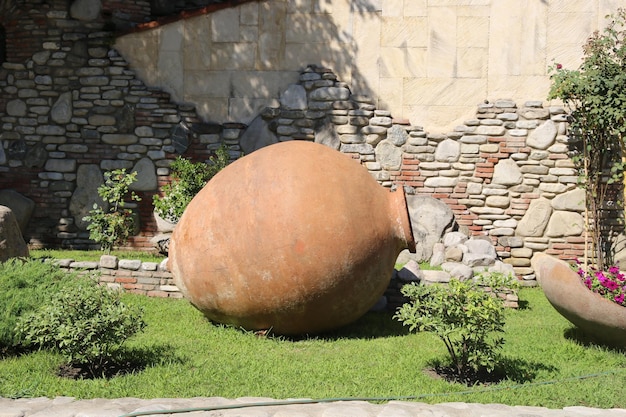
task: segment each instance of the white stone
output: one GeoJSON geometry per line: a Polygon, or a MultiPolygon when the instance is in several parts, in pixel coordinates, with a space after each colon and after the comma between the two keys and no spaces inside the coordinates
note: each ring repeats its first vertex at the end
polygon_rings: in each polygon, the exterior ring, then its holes
{"type": "Polygon", "coordinates": [[[440,188],[438,187],[454,187],[458,182],[458,178],[452,177],[432,177],[426,179],[424,183],[424,187],[440,188]]]}
{"type": "Polygon", "coordinates": [[[546,230],[546,235],[549,237],[554,237],[577,236],[581,234],[584,230],[584,218],[578,213],[563,211],[555,211],[551,217],[546,230]]]}
{"type": "Polygon", "coordinates": [[[539,198],[531,202],[528,209],[518,224],[516,231],[517,235],[524,236],[538,237],[542,236],[552,213],[552,207],[550,201],[544,198],[539,198]]]}
{"type": "Polygon", "coordinates": [[[485,202],[487,206],[503,208],[507,208],[509,206],[510,202],[510,198],[507,196],[488,196],[485,202]]]}
{"type": "Polygon", "coordinates": [[[455,162],[459,160],[461,148],[458,141],[450,139],[445,139],[444,141],[440,142],[437,146],[435,153],[435,160],[442,162],[455,162]]]}
{"type": "Polygon", "coordinates": [[[527,141],[527,145],[532,147],[538,149],[544,150],[549,148],[555,141],[557,134],[557,127],[555,123],[550,120],[546,120],[543,124],[539,126],[528,136],[527,141]]]}
{"type": "Polygon", "coordinates": [[[520,168],[515,161],[508,159],[503,159],[494,167],[494,171],[492,183],[496,184],[509,185],[507,186],[521,184],[523,180],[523,176],[520,168]]]}

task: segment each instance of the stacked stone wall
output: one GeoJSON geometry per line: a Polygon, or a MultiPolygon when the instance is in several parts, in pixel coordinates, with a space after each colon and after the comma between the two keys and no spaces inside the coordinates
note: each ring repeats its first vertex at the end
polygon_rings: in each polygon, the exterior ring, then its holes
{"type": "Polygon", "coordinates": [[[123,290],[127,292],[154,297],[182,298],[182,294],[174,283],[172,275],[162,263],[150,262],[143,262],[139,260],[122,259],[112,256],[104,255],[100,261],[75,261],[71,259],[63,259],[56,261],[61,268],[70,272],[95,276],[99,282],[111,288],[123,290]]]}
{"type": "Polygon", "coordinates": [[[26,234],[32,247],[94,248],[82,219],[97,200],[96,187],[101,183],[104,172],[119,168],[138,171],[138,183],[133,186],[143,200],[136,206],[142,231],[128,245],[141,249],[154,249],[151,240],[157,232],[151,197],[170,181],[168,165],[179,154],[197,161],[207,160],[222,143],[228,146],[232,159],[272,143],[288,140],[312,140],[334,148],[359,161],[384,187],[404,186],[412,193],[432,196],[446,203],[454,212],[459,226],[469,234],[486,236],[495,244],[499,256],[521,277],[531,281],[535,278],[529,260],[539,250],[566,259],[584,256],[584,197],[576,187],[577,173],[568,153],[570,148],[565,111],[559,107],[546,107],[542,101],[515,102],[505,99],[481,103],[469,119],[448,133],[431,133],[375,106],[375,100],[354,91],[329,68],[310,66],[301,71],[298,82],[286,86],[276,107],[266,107],[249,125],[235,122],[219,124],[200,120],[193,104],[174,103],[166,92],[146,85],[111,45],[111,33],[106,31],[105,19],[81,23],[69,14],[66,2],[49,2],[47,8],[27,7],[14,17],[22,28],[34,21],[46,28],[41,38],[32,38],[37,50],[20,63],[16,54],[0,68],[1,109],[0,189],[14,189],[37,203],[26,234]]]}
{"type": "Polygon", "coordinates": [[[0,69],[0,86],[2,93],[0,103],[2,129],[0,153],[0,189],[14,189],[37,203],[26,236],[32,247],[57,247],[94,248],[82,219],[98,200],[96,188],[102,181],[102,173],[115,169],[137,170],[140,174],[134,190],[142,199],[137,208],[141,225],[141,233],[130,240],[130,246],[146,249],[154,248],[149,239],[157,232],[152,212],[152,197],[169,179],[169,164],[181,151],[195,160],[207,160],[221,142],[222,125],[201,124],[193,106],[173,103],[168,94],[159,89],[149,88],[129,69],[126,60],[110,47],[113,33],[105,30],[113,17],[105,11],[116,9],[118,18],[124,14],[129,20],[145,18],[148,3],[144,1],[127,2],[125,9],[119,8],[112,2],[103,2],[103,13],[101,18],[84,22],[73,18],[67,1],[50,2],[38,8],[32,0],[3,20],[2,24],[7,28],[8,49],[7,60],[0,69]],[[34,36],[23,36],[18,30],[32,32],[34,36]]]}
{"type": "MultiPolygon", "coordinates": [[[[262,114],[266,128],[258,127],[259,120],[252,121],[254,137],[264,144],[278,141],[302,139],[314,140],[335,148],[360,162],[384,187],[403,186],[412,193],[434,197],[446,203],[454,212],[457,224],[469,235],[484,236],[490,239],[503,262],[510,264],[518,276],[532,283],[536,277],[529,261],[535,252],[543,252],[568,260],[585,257],[584,216],[586,195],[578,186],[578,173],[570,155],[575,146],[567,132],[567,115],[562,106],[545,107],[542,101],[529,101],[519,104],[507,99],[483,102],[477,106],[476,114],[451,132],[432,134],[403,120],[394,119],[388,111],[376,109],[369,98],[356,95],[328,69],[312,66],[302,72],[298,86],[290,85],[278,108],[268,109],[262,114]]],[[[246,131],[241,140],[242,149],[251,149],[246,131]]],[[[620,217],[617,210],[612,217],[620,217]]]]}

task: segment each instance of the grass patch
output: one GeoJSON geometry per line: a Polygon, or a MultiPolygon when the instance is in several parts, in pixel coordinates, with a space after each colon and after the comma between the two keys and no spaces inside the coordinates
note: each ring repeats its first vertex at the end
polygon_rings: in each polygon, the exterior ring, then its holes
{"type": "MultiPolygon", "coordinates": [[[[104,252],[100,250],[84,250],[40,249],[30,249],[30,257],[37,259],[43,258],[66,259],[72,259],[76,261],[99,261],[104,252]]],[[[157,253],[137,251],[114,250],[109,254],[116,256],[120,259],[140,260],[143,262],[161,262],[165,257],[157,253]]]]}
{"type": "Polygon", "coordinates": [[[626,408],[626,358],[622,352],[587,343],[549,304],[539,288],[525,288],[519,291],[525,305],[524,309],[507,311],[506,340],[503,350],[510,379],[487,387],[471,388],[428,376],[424,369],[447,356],[444,345],[432,333],[411,334],[388,314],[369,313],[355,323],[323,336],[294,339],[277,337],[263,338],[236,329],[211,324],[185,300],[159,299],[126,294],[124,301],[144,307],[146,331],[127,341],[128,355],[143,362],[143,370],[108,379],[72,380],[56,376],[56,371],[63,360],[59,355],[45,351],[0,359],[0,396],[8,397],[57,396],[62,395],[80,398],[220,396],[230,398],[252,396],[277,398],[410,397],[418,396],[417,401],[434,403],[455,401],[540,406],[559,408],[566,406],[615,407],[626,408]],[[578,376],[606,373],[598,377],[582,379],[578,376]]]}

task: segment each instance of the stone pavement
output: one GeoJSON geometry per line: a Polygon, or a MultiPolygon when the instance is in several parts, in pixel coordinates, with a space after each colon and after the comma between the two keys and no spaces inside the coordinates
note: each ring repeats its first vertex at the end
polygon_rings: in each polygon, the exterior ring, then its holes
{"type": "Polygon", "coordinates": [[[476,417],[588,417],[596,416],[617,417],[626,417],[626,409],[601,409],[582,407],[567,407],[563,409],[550,409],[542,407],[512,406],[497,404],[452,403],[428,404],[416,402],[392,401],[382,404],[374,404],[363,401],[341,401],[312,403],[311,400],[276,400],[265,398],[250,398],[228,399],[218,397],[206,398],[172,399],[141,399],[133,398],[78,400],[69,397],[43,398],[19,399],[15,400],[0,398],[0,417],[109,417],[160,416],[165,415],[197,417],[316,417],[476,417]],[[261,405],[269,402],[276,404],[268,406],[261,405]]]}

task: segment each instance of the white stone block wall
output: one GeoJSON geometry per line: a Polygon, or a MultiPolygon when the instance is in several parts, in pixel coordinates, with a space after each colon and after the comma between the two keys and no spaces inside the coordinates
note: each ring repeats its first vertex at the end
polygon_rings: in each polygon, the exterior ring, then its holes
{"type": "Polygon", "coordinates": [[[446,131],[462,123],[482,99],[495,100],[503,96],[521,104],[530,97],[545,100],[549,86],[548,69],[555,61],[572,70],[581,63],[582,45],[591,33],[606,26],[605,16],[624,4],[621,0],[536,1],[532,0],[367,0],[356,2],[351,0],[313,1],[272,0],[247,2],[238,6],[118,37],[115,44],[143,80],[168,91],[178,101],[196,103],[202,118],[218,122],[235,121],[249,123],[264,106],[275,105],[281,91],[297,80],[299,71],[310,63],[331,68],[356,91],[373,98],[376,107],[418,125],[428,126],[431,131],[446,131]]]}

